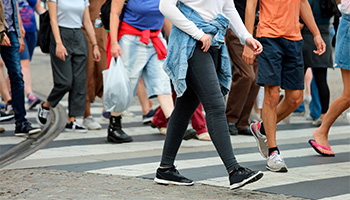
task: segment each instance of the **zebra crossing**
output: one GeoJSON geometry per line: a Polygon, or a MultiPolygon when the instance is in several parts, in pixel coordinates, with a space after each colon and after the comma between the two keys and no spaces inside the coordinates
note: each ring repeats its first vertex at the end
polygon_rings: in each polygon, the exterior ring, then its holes
{"type": "MultiPolygon", "coordinates": [[[[236,157],[242,166],[248,167],[254,170],[264,171],[264,176],[259,182],[248,185],[243,189],[257,190],[265,192],[283,194],[313,199],[350,199],[350,139],[349,122],[336,122],[332,128],[329,136],[330,144],[336,156],[332,158],[321,157],[310,147],[307,141],[312,138],[312,133],[315,128],[303,117],[292,117],[290,124],[278,124],[277,140],[279,147],[288,167],[288,173],[275,173],[265,170],[265,161],[257,150],[255,139],[251,136],[230,136],[236,157]]],[[[91,110],[96,121],[102,124],[103,129],[86,133],[63,132],[49,144],[28,157],[6,167],[6,169],[31,168],[51,169],[102,174],[107,174],[129,176],[145,178],[154,178],[155,171],[159,164],[165,136],[161,135],[158,130],[142,124],[142,115],[140,105],[134,104],[128,110],[134,113],[136,117],[123,117],[122,122],[124,131],[133,137],[134,141],[130,143],[116,144],[111,144],[106,141],[108,121],[101,119],[102,103],[97,101],[92,106],[91,110]]],[[[183,142],[176,160],[175,164],[183,175],[195,180],[197,183],[223,187],[229,187],[227,173],[212,143],[193,139],[183,142]]],[[[24,139],[13,136],[13,121],[3,125],[8,130],[0,136],[0,153],[24,139]]],[[[28,113],[28,120],[35,122],[35,111],[28,113]]],[[[63,100],[61,104],[67,108],[67,101],[63,100]]],[[[82,123],[82,118],[77,121],[82,123]]]]}

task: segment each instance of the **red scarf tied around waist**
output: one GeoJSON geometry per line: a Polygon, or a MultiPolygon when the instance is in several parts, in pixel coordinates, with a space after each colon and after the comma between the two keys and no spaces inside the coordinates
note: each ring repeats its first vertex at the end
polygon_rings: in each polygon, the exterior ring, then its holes
{"type": "Polygon", "coordinates": [[[161,31],[162,30],[159,30],[155,32],[151,32],[150,29],[142,31],[141,31],[134,27],[130,25],[123,21],[120,28],[118,35],[118,41],[122,36],[126,34],[131,35],[136,35],[141,36],[139,41],[147,45],[150,43],[150,38],[157,52],[158,59],[165,59],[167,54],[167,50],[161,39],[158,36],[161,31]]]}

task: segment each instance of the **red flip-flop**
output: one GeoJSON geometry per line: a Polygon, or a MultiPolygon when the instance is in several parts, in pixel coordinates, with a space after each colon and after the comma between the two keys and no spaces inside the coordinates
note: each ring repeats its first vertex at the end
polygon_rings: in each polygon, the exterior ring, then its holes
{"type": "Polygon", "coordinates": [[[311,138],[308,142],[313,148],[316,152],[323,156],[328,157],[334,157],[335,155],[332,151],[330,146],[326,147],[322,145],[316,143],[316,141],[312,139],[311,138]],[[325,150],[330,151],[333,153],[331,154],[327,154],[320,151],[317,147],[321,148],[325,150]]]}

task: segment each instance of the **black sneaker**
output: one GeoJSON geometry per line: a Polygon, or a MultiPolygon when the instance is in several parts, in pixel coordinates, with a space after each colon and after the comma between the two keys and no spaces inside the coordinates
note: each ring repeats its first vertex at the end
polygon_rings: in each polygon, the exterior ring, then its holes
{"type": "Polygon", "coordinates": [[[253,171],[247,168],[241,167],[239,167],[231,173],[230,173],[229,177],[230,183],[230,188],[231,190],[239,188],[244,186],[244,185],[252,183],[262,178],[263,177],[263,173],[261,171],[255,172],[257,171],[253,171]]]}
{"type": "Polygon", "coordinates": [[[32,127],[30,122],[26,121],[24,122],[20,123],[22,124],[17,124],[15,128],[15,136],[23,136],[35,134],[41,132],[41,129],[40,128],[36,128],[32,127]]]}
{"type": "Polygon", "coordinates": [[[108,128],[108,130],[107,141],[111,143],[121,143],[132,142],[133,140],[133,138],[124,132],[121,127],[115,127],[110,125],[108,128]]]}
{"type": "Polygon", "coordinates": [[[8,114],[2,111],[0,111],[0,122],[5,121],[6,121],[10,120],[14,118],[14,114],[8,114]]]}
{"type": "Polygon", "coordinates": [[[38,112],[36,118],[36,120],[40,126],[44,126],[46,124],[48,117],[50,113],[50,109],[48,108],[43,107],[42,103],[39,107],[38,112]]]}
{"type": "Polygon", "coordinates": [[[65,127],[65,131],[78,132],[82,133],[86,133],[87,131],[87,129],[83,126],[82,126],[75,121],[70,122],[72,123],[67,123],[65,127]]]}
{"type": "Polygon", "coordinates": [[[143,115],[143,122],[142,120],[143,124],[147,124],[152,122],[150,121],[152,121],[154,114],[155,116],[156,110],[151,109],[146,115],[143,115]]]}
{"type": "Polygon", "coordinates": [[[169,168],[163,168],[165,169],[159,168],[158,168],[156,172],[156,176],[154,179],[155,182],[159,184],[163,184],[167,185],[170,184],[186,186],[190,186],[194,184],[193,180],[187,178],[181,175],[175,167],[174,165],[173,167],[169,168]]]}

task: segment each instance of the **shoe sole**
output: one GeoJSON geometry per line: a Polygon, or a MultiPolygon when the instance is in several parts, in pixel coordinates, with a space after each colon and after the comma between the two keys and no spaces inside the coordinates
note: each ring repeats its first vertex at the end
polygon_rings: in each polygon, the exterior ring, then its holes
{"type": "Polygon", "coordinates": [[[232,190],[240,188],[246,185],[257,181],[263,177],[263,173],[260,171],[258,172],[252,176],[247,178],[248,179],[244,179],[242,182],[238,183],[237,183],[230,185],[230,189],[232,190]]]}
{"type": "Polygon", "coordinates": [[[36,129],[31,131],[30,131],[27,133],[15,133],[15,136],[19,137],[23,137],[28,136],[42,132],[41,131],[41,129],[36,129]]]}
{"type": "Polygon", "coordinates": [[[161,179],[155,177],[154,180],[156,183],[164,185],[170,185],[168,184],[183,186],[191,186],[195,183],[194,182],[188,183],[184,183],[180,182],[172,181],[161,179]]]}
{"type": "Polygon", "coordinates": [[[270,168],[267,164],[266,167],[266,169],[270,170],[268,171],[277,172],[282,172],[283,173],[288,172],[288,169],[286,167],[282,167],[278,169],[274,169],[270,168]]]}
{"type": "Polygon", "coordinates": [[[14,115],[9,115],[11,116],[4,116],[0,118],[0,122],[7,121],[8,121],[14,118],[14,115]]]}
{"type": "Polygon", "coordinates": [[[36,101],[32,102],[33,103],[29,105],[28,109],[31,110],[32,109],[37,105],[41,103],[41,100],[34,100],[36,101]]]}
{"type": "Polygon", "coordinates": [[[253,136],[255,139],[257,143],[257,145],[259,152],[260,153],[262,157],[266,159],[267,157],[267,155],[264,155],[264,154],[261,149],[260,143],[260,139],[259,138],[255,132],[253,128],[253,125],[255,124],[251,124],[250,127],[250,131],[253,136]]]}
{"type": "Polygon", "coordinates": [[[68,132],[73,132],[82,133],[86,133],[89,131],[85,130],[81,130],[73,129],[69,129],[65,128],[65,131],[68,132]]]}
{"type": "Polygon", "coordinates": [[[142,123],[144,124],[148,124],[152,122],[153,117],[151,117],[149,118],[143,119],[142,123]]]}
{"type": "Polygon", "coordinates": [[[132,137],[131,139],[121,140],[114,140],[107,138],[107,141],[111,143],[123,143],[132,142],[133,141],[132,137]]]}

